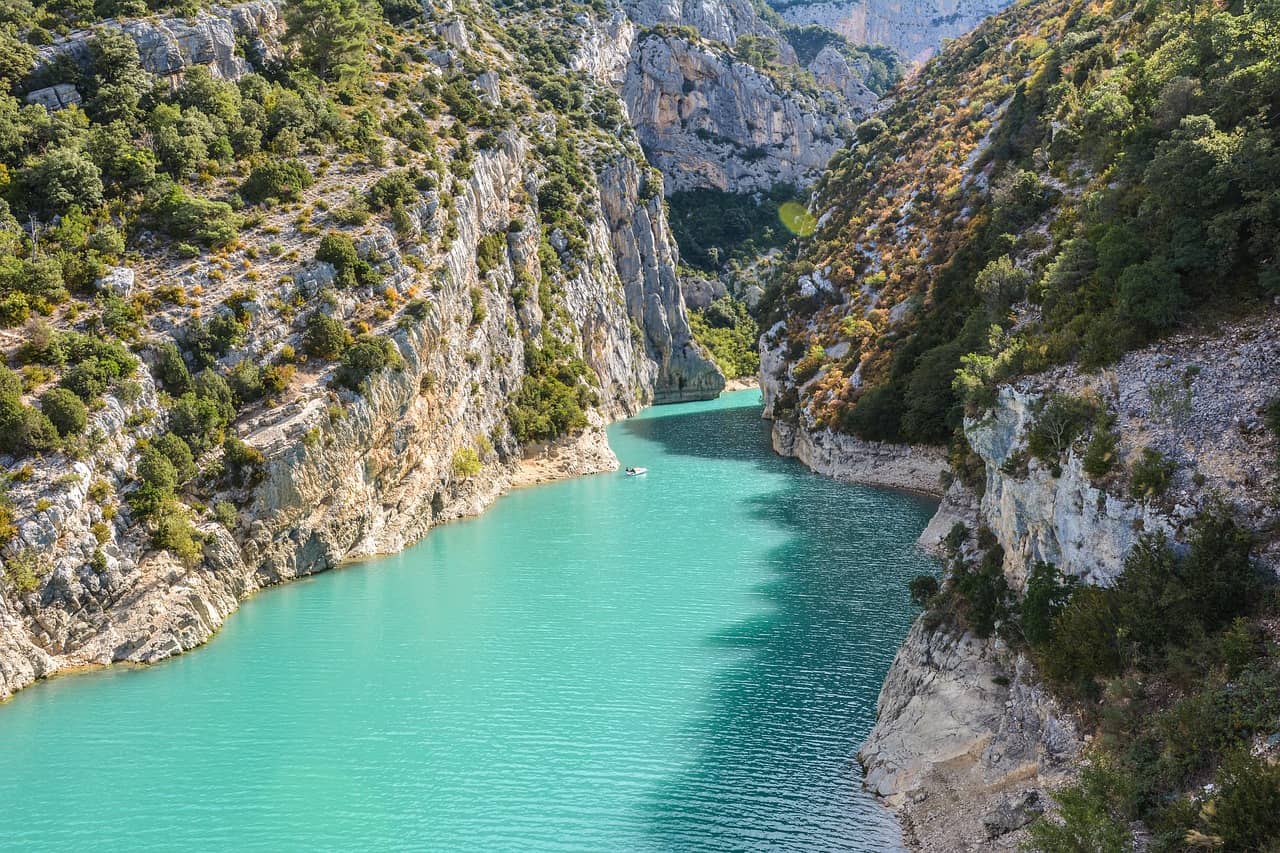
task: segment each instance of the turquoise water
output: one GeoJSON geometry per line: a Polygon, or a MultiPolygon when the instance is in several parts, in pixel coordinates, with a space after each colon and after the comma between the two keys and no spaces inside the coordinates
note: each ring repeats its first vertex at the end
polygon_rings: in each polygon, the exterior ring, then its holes
{"type": "Polygon", "coordinates": [[[900,844],[891,818],[862,792],[854,752],[872,723],[878,687],[912,616],[904,582],[932,565],[911,548],[933,505],[912,496],[835,484],[771,454],[755,391],[712,402],[659,408],[610,430],[622,463],[648,466],[644,479],[608,474],[523,490],[505,497],[479,518],[439,528],[407,552],[268,591],[245,604],[208,646],[146,670],[117,668],[37,684],[0,708],[0,848],[23,850],[193,850],[398,849],[453,851],[546,851],[893,850],[900,844]]]}

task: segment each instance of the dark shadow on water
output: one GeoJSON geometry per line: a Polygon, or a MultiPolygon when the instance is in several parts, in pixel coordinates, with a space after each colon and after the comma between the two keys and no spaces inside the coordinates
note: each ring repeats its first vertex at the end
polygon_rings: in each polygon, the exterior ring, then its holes
{"type": "Polygon", "coordinates": [[[785,462],[771,452],[769,423],[761,418],[761,409],[757,404],[739,407],[658,415],[622,422],[621,427],[627,434],[661,444],[666,452],[702,458],[757,459],[764,462],[785,462]]]}
{"type": "Polygon", "coordinates": [[[898,493],[833,483],[771,453],[768,425],[760,420],[758,406],[654,417],[625,423],[627,433],[660,443],[668,454],[742,460],[776,473],[790,473],[781,489],[751,501],[752,517],[787,534],[785,542],[766,555],[775,577],[759,588],[762,614],[708,637],[708,643],[744,654],[719,672],[707,711],[687,735],[697,758],[686,772],[661,781],[649,796],[646,815],[651,839],[659,849],[678,851],[764,850],[883,851],[898,847],[897,830],[888,814],[860,789],[861,775],[853,756],[872,725],[878,688],[914,613],[907,601],[905,580],[931,566],[914,548],[914,539],[934,507],[930,501],[898,493]]]}

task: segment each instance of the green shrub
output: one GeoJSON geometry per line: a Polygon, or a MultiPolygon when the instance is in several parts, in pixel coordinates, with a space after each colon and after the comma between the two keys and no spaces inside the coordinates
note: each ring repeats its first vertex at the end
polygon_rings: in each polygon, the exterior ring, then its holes
{"type": "Polygon", "coordinates": [[[1041,646],[1050,641],[1052,637],[1053,621],[1070,599],[1073,579],[1065,578],[1055,565],[1038,560],[1028,577],[1020,614],[1023,636],[1027,643],[1033,646],[1041,646]]]}
{"type": "Polygon", "coordinates": [[[668,198],[670,224],[680,250],[681,261],[706,272],[719,272],[732,260],[748,261],[770,249],[785,246],[793,237],[779,221],[779,208],[787,202],[804,201],[797,188],[779,184],[764,195],[742,194],[706,189],[673,192],[668,198]]]}
{"type": "Polygon", "coordinates": [[[506,237],[502,234],[489,234],[479,240],[476,250],[476,261],[480,277],[483,279],[490,271],[499,268],[503,263],[506,257],[506,237]]]}
{"type": "Polygon", "coordinates": [[[297,160],[270,160],[254,168],[241,187],[241,194],[246,202],[257,203],[272,199],[283,201],[292,201],[298,199],[304,191],[314,183],[314,179],[305,165],[297,160]]]}
{"type": "Polygon", "coordinates": [[[169,418],[170,429],[188,443],[193,451],[200,454],[221,443],[226,425],[229,419],[225,405],[214,399],[192,393],[188,393],[179,398],[170,409],[169,418]]]}
{"type": "Polygon", "coordinates": [[[932,575],[917,575],[908,582],[908,588],[911,599],[917,606],[926,607],[934,596],[938,594],[940,587],[938,580],[932,575]]]}
{"type": "Polygon", "coordinates": [[[254,485],[262,478],[265,458],[261,451],[254,448],[235,436],[227,436],[223,443],[223,453],[224,469],[234,485],[241,487],[254,485]]]}
{"type": "Polygon", "coordinates": [[[1040,659],[1041,668],[1045,675],[1060,688],[1085,698],[1097,696],[1096,678],[1118,675],[1124,663],[1114,606],[1107,591],[1091,586],[1082,586],[1075,591],[1066,605],[1052,620],[1052,637],[1040,659]]]}
{"type": "Polygon", "coordinates": [[[172,462],[155,445],[147,445],[141,450],[135,471],[139,486],[127,495],[127,500],[135,515],[144,519],[157,517],[173,500],[178,481],[178,474],[172,462]]]}
{"type": "Polygon", "coordinates": [[[1273,850],[1280,844],[1280,766],[1250,755],[1243,747],[1225,760],[1217,776],[1217,784],[1208,807],[1202,811],[1206,834],[1215,841],[1219,849],[1237,851],[1252,851],[1273,850]]]}
{"type": "Polygon", "coordinates": [[[1087,767],[1082,771],[1080,783],[1055,792],[1054,798],[1059,806],[1057,816],[1036,821],[1030,828],[1027,850],[1039,853],[1130,853],[1133,849],[1129,824],[1123,805],[1126,795],[1126,781],[1118,774],[1101,767],[1087,767]]]}
{"type": "Polygon", "coordinates": [[[378,284],[381,278],[370,264],[359,256],[353,241],[348,236],[335,232],[330,232],[322,238],[316,252],[316,260],[329,263],[334,267],[336,275],[336,283],[347,290],[357,287],[372,287],[378,284]]]}
{"type": "Polygon", "coordinates": [[[1130,493],[1136,499],[1144,500],[1157,498],[1165,493],[1171,484],[1176,465],[1173,461],[1168,459],[1158,450],[1151,448],[1144,448],[1139,459],[1132,465],[1131,474],[1130,493]]]}
{"type": "Polygon", "coordinates": [[[375,210],[389,210],[401,205],[411,204],[417,199],[418,193],[409,173],[401,171],[382,176],[370,186],[366,196],[369,207],[375,210]]]}
{"type": "Polygon", "coordinates": [[[308,318],[303,335],[302,344],[303,350],[310,356],[331,360],[340,357],[349,344],[349,335],[340,322],[324,313],[316,312],[308,318]]]}
{"type": "Polygon", "coordinates": [[[158,227],[175,238],[194,241],[208,247],[217,248],[227,245],[234,240],[243,224],[243,218],[233,212],[229,204],[190,197],[184,190],[176,186],[156,200],[150,209],[158,227]]]}
{"type": "Polygon", "coordinates": [[[237,404],[242,406],[256,401],[262,398],[266,393],[263,377],[263,369],[249,359],[244,359],[236,364],[229,372],[227,379],[231,392],[237,404]]]}
{"type": "Polygon", "coordinates": [[[526,372],[519,390],[507,409],[514,436],[521,442],[544,441],[582,430],[587,424],[585,409],[597,403],[597,396],[588,383],[588,377],[593,376],[588,366],[573,354],[572,348],[562,342],[549,340],[543,348],[531,343],[526,348],[526,372]]]}
{"type": "Polygon", "coordinates": [[[475,326],[481,324],[487,317],[487,308],[484,299],[484,294],[481,289],[474,287],[469,290],[469,295],[471,303],[471,312],[470,325],[475,326]]]}
{"type": "Polygon", "coordinates": [[[960,564],[954,574],[954,589],[963,598],[965,605],[963,616],[968,627],[977,637],[986,638],[993,634],[998,624],[1008,617],[1010,590],[1003,569],[1003,549],[997,544],[993,544],[987,551],[981,564],[976,567],[960,564]]]}
{"type": "Polygon", "coordinates": [[[1182,562],[1180,574],[1188,589],[1188,598],[1194,604],[1193,615],[1206,632],[1212,633],[1227,626],[1238,616],[1250,612],[1259,599],[1264,585],[1264,577],[1251,558],[1254,543],[1251,535],[1237,524],[1226,507],[1218,503],[1201,512],[1192,526],[1188,551],[1182,562]]]}
{"type": "Polygon", "coordinates": [[[727,296],[713,302],[704,312],[689,312],[690,326],[696,341],[707,350],[726,378],[736,378],[754,376],[759,370],[759,353],[758,348],[759,328],[744,305],[727,296]]]}
{"type": "Polygon", "coordinates": [[[41,571],[43,567],[39,558],[35,553],[28,549],[24,549],[5,560],[4,569],[5,575],[17,591],[21,593],[30,593],[39,588],[41,571]]]}
{"type": "Polygon", "coordinates": [[[82,434],[87,424],[87,409],[78,396],[65,388],[52,388],[44,393],[40,399],[41,409],[48,418],[60,436],[64,437],[82,434]]]}
{"type": "Polygon", "coordinates": [[[173,466],[177,484],[183,484],[193,479],[199,473],[190,447],[184,439],[172,432],[166,432],[155,437],[151,442],[151,446],[161,453],[173,466]]]}
{"type": "Polygon", "coordinates": [[[52,147],[47,153],[32,160],[18,173],[16,182],[17,196],[45,218],[67,212],[74,204],[88,210],[97,207],[103,200],[103,187],[100,170],[89,158],[79,151],[69,147],[52,147]]]}
{"type": "Polygon", "coordinates": [[[52,449],[58,445],[59,435],[49,418],[41,411],[25,405],[16,394],[0,394],[0,450],[18,455],[28,452],[39,452],[52,449]]]}
{"type": "Polygon", "coordinates": [[[1027,435],[1027,449],[1033,456],[1055,467],[1064,454],[1089,424],[1094,415],[1094,407],[1086,401],[1079,398],[1054,393],[1048,400],[1043,402],[1027,435]]]}
{"type": "Polygon", "coordinates": [[[234,530],[238,523],[238,511],[234,504],[226,501],[218,501],[213,508],[213,513],[215,520],[228,530],[234,530]]]}
{"type": "Polygon", "coordinates": [[[1113,469],[1117,460],[1117,452],[1119,437],[1112,427],[1112,419],[1103,414],[1095,422],[1092,436],[1082,459],[1082,467],[1088,477],[1095,482],[1107,476],[1113,469]]]}
{"type": "Polygon", "coordinates": [[[402,363],[398,348],[391,339],[380,336],[362,336],[344,353],[342,363],[337,372],[336,378],[340,385],[357,391],[368,376],[389,366],[399,367],[402,363]]]}
{"type": "Polygon", "coordinates": [[[452,469],[455,476],[461,479],[467,479],[477,474],[482,470],[483,466],[476,449],[471,447],[464,447],[456,451],[452,460],[452,469]]]}
{"type": "Polygon", "coordinates": [[[152,533],[152,547],[158,550],[166,550],[173,554],[185,567],[192,568],[198,564],[202,556],[202,537],[186,516],[185,511],[176,505],[169,505],[157,515],[152,533]]]}

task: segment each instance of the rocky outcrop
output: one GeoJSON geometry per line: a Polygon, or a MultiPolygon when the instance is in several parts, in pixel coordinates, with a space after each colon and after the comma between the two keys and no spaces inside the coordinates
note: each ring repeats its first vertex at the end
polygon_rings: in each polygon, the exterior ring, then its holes
{"type": "Polygon", "coordinates": [[[775,451],[781,455],[796,458],[814,471],[842,482],[857,483],[902,489],[933,495],[939,494],[941,477],[948,468],[946,452],[940,448],[863,441],[853,436],[825,430],[816,432],[802,429],[781,421],[773,421],[772,442],[775,451]]]}
{"type": "MultiPolygon", "coordinates": [[[[599,171],[599,202],[591,204],[584,259],[558,287],[555,316],[544,316],[538,301],[513,298],[517,272],[540,280],[539,230],[511,227],[512,221],[537,222],[537,162],[523,137],[504,133],[496,149],[477,153],[470,177],[455,188],[452,212],[429,190],[408,212],[407,240],[377,226],[356,241],[359,251],[380,270],[382,298],[407,301],[430,274],[430,294],[420,309],[375,329],[393,340],[403,365],[371,375],[357,395],[329,384],[331,366],[311,367],[271,408],[249,413],[235,428],[240,438],[264,455],[260,481],[246,490],[226,485],[210,500],[235,502],[239,518],[228,527],[200,515],[205,556],[186,566],[167,551],[157,552],[122,498],[131,489],[137,442],[162,428],[156,389],[144,369],[126,402],[114,397],[93,417],[94,452],[74,464],[57,454],[33,462],[31,476],[10,488],[20,536],[5,561],[23,550],[38,555],[38,585],[28,592],[0,581],[0,698],[54,671],[115,661],[150,663],[206,642],[246,596],[265,586],[327,569],[345,560],[400,550],[443,521],[480,511],[507,487],[538,480],[617,467],[601,431],[606,421],[632,413],[648,402],[715,396],[724,380],[691,340],[660,196],[640,200],[640,166],[621,154],[599,171]],[[553,323],[592,371],[599,399],[587,432],[549,445],[520,447],[507,425],[507,403],[523,381],[525,341],[536,337],[553,323]],[[480,274],[475,249],[482,236],[506,234],[506,251],[498,267],[480,274]],[[480,472],[456,464],[461,451],[476,454],[480,472]],[[436,254],[431,248],[446,230],[456,234],[436,254]]],[[[300,327],[302,316],[271,313],[300,295],[313,300],[333,271],[312,263],[262,289],[244,309],[255,318],[247,341],[226,359],[269,361],[300,327]]],[[[327,312],[342,321],[355,310],[355,294],[329,291],[327,312]]]]}
{"type": "Polygon", "coordinates": [[[851,110],[831,92],[817,98],[781,88],[774,80],[754,67],[710,46],[650,31],[637,37],[621,92],[649,160],[663,172],[667,191],[710,188],[739,192],[768,189],[780,183],[807,185],[816,179],[840,144],[838,121],[851,110]]]}
{"type": "MultiPolygon", "coordinates": [[[[278,37],[284,29],[282,7],[273,0],[252,0],[231,7],[215,6],[190,18],[164,18],[105,22],[103,26],[118,29],[130,36],[137,45],[142,69],[161,78],[176,78],[187,68],[197,65],[206,66],[213,76],[233,81],[252,70],[250,60],[260,61],[279,56],[278,37]],[[247,44],[249,57],[243,56],[238,43],[247,44]]],[[[83,70],[88,70],[92,62],[91,44],[94,32],[82,29],[58,39],[40,50],[34,76],[38,78],[63,58],[68,58],[83,70]]],[[[66,93],[58,93],[56,100],[44,93],[58,87],[51,87],[29,94],[28,100],[52,107],[66,106],[71,100],[66,93]]]]}
{"type": "Polygon", "coordinates": [[[1055,786],[1070,776],[1072,763],[1079,755],[1081,740],[1074,724],[1040,685],[1029,662],[999,642],[930,626],[918,619],[895,659],[877,703],[877,723],[858,754],[866,770],[866,786],[905,816],[904,824],[919,849],[933,851],[983,850],[1016,846],[1008,835],[1020,826],[1006,827],[1010,796],[1055,786]],[[993,824],[1002,843],[995,843],[987,823],[993,824]]]}
{"type": "Polygon", "coordinates": [[[794,54],[772,26],[763,20],[748,0],[625,0],[624,4],[629,17],[641,26],[650,27],[663,24],[690,26],[696,29],[702,37],[732,45],[742,35],[755,35],[764,36],[780,42],[784,61],[794,61],[794,54]]]}
{"type": "MultiPolygon", "coordinates": [[[[1066,367],[1001,388],[993,411],[965,424],[966,437],[986,467],[982,498],[954,482],[921,542],[934,548],[954,523],[988,526],[1004,550],[1004,571],[1014,589],[1021,587],[1034,561],[1045,560],[1088,583],[1109,585],[1122,570],[1125,556],[1142,534],[1162,530],[1178,544],[1192,518],[1209,500],[1226,499],[1239,521],[1259,536],[1261,564],[1277,567],[1277,537],[1273,513],[1264,507],[1280,487],[1274,464],[1278,441],[1262,427],[1261,413],[1274,394],[1280,370],[1280,338],[1274,310],[1228,328],[1176,337],[1129,355],[1102,374],[1084,374],[1066,367]],[[1080,443],[1068,451],[1058,470],[1021,454],[1040,399],[1052,394],[1087,396],[1114,414],[1119,473],[1094,483],[1082,470],[1080,443]],[[1179,464],[1169,492],[1158,499],[1136,500],[1128,496],[1123,468],[1147,447],[1157,448],[1179,464]]],[[[861,752],[869,786],[899,811],[919,850],[1012,849],[1023,836],[1022,829],[1054,788],[1073,778],[1080,739],[1071,720],[1042,689],[1028,660],[996,639],[981,640],[929,622],[927,616],[917,621],[890,670],[879,700],[877,723],[861,752]]]]}
{"type": "Polygon", "coordinates": [[[636,25],[622,10],[616,10],[607,20],[601,21],[590,20],[591,25],[586,28],[580,47],[571,60],[571,69],[582,72],[595,79],[605,83],[615,90],[619,89],[624,81],[636,33],[636,25]]]}
{"type": "Polygon", "coordinates": [[[610,230],[614,256],[619,259],[617,269],[623,285],[628,313],[643,332],[645,348],[657,370],[653,383],[653,401],[660,404],[714,398],[724,387],[724,376],[693,340],[676,271],[677,252],[669,230],[661,198],[654,193],[645,201],[640,200],[641,176],[633,161],[623,158],[606,167],[601,174],[602,205],[610,230]]]}
{"type": "Polygon", "coordinates": [[[981,517],[1006,549],[1005,572],[1015,589],[1022,589],[1027,571],[1038,561],[1048,562],[1090,583],[1108,585],[1120,574],[1125,556],[1144,532],[1173,531],[1175,526],[1160,507],[1111,494],[1093,484],[1083,470],[1079,451],[1071,450],[1056,477],[1049,467],[1031,459],[1026,476],[1014,476],[1005,471],[1005,464],[1021,446],[1032,419],[1032,403],[1041,397],[1005,387],[991,417],[967,424],[966,433],[974,450],[984,459],[987,483],[981,502],[981,517]]]}
{"type": "Polygon", "coordinates": [[[801,25],[817,24],[837,32],[856,44],[883,44],[892,47],[909,63],[920,65],[938,51],[943,39],[957,37],[971,30],[983,19],[1009,6],[1008,0],[921,0],[894,3],[872,0],[857,3],[823,0],[776,0],[772,4],[787,22],[801,25]]]}

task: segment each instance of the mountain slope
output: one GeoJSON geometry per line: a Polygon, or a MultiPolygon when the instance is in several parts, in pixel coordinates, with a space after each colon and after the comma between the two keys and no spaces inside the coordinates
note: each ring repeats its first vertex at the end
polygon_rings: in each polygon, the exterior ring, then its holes
{"type": "Polygon", "coordinates": [[[9,93],[0,97],[0,240],[0,321],[7,366],[0,371],[7,487],[1,505],[0,696],[61,669],[116,660],[154,661],[206,641],[244,597],[260,587],[331,567],[344,559],[399,549],[445,520],[481,509],[520,475],[525,458],[548,451],[568,474],[615,466],[599,427],[648,403],[707,398],[722,389],[725,380],[691,337],[657,173],[646,165],[616,92],[579,70],[579,47],[604,26],[589,6],[571,20],[543,7],[418,7],[256,3],[179,18],[120,19],[86,30],[64,7],[42,7],[10,23],[0,46],[9,93]]]}
{"type": "Polygon", "coordinates": [[[1280,344],[1276,337],[1278,56],[1280,9],[1265,3],[1206,8],[1162,3],[1031,2],[1006,11],[951,46],[894,94],[894,105],[858,129],[859,145],[837,155],[813,200],[818,229],[766,297],[770,326],[762,341],[762,378],[779,448],[856,478],[863,459],[890,459],[869,477],[919,462],[920,450],[895,454],[895,441],[947,447],[951,465],[939,484],[945,500],[921,542],[946,558],[944,576],[916,579],[911,590],[924,610],[885,682],[876,726],[861,753],[870,784],[900,811],[919,849],[1130,850],[1271,849],[1280,839],[1274,816],[1278,793],[1276,589],[1280,555],[1280,344]]]}
{"type": "Polygon", "coordinates": [[[983,24],[895,93],[891,108],[858,128],[859,144],[836,156],[813,201],[820,228],[774,291],[771,321],[782,320],[767,341],[785,366],[776,407],[782,415],[875,439],[946,442],[959,425],[963,400],[950,385],[965,356],[977,404],[999,379],[1071,360],[1095,367],[1207,312],[1255,308],[1276,290],[1275,38],[1270,11],[1204,13],[1196,19],[1163,4],[1113,3],[1098,9],[1085,4],[1037,2],[1022,5],[983,24]]]}

